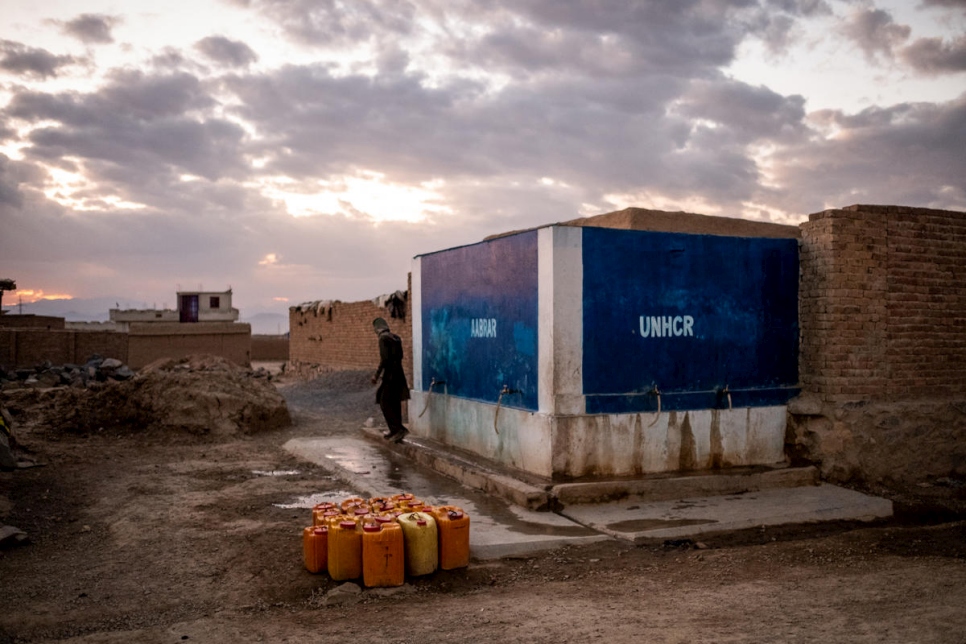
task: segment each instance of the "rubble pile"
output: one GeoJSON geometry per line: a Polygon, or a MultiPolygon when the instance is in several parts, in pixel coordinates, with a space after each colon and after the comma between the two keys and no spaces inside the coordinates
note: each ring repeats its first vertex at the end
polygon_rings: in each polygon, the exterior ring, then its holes
{"type": "Polygon", "coordinates": [[[263,370],[255,371],[238,366],[222,358],[208,355],[194,355],[179,359],[162,359],[127,377],[127,368],[106,360],[95,366],[90,362],[79,368],[79,376],[70,366],[42,369],[21,381],[18,387],[3,388],[4,403],[12,412],[45,431],[72,433],[89,433],[103,431],[172,431],[203,435],[249,434],[280,429],[291,424],[291,419],[284,399],[270,382],[271,376],[263,370]],[[23,384],[33,379],[39,382],[53,382],[55,373],[60,384],[44,387],[23,384]]]}
{"type": "Polygon", "coordinates": [[[93,382],[124,381],[134,377],[135,373],[119,360],[112,358],[103,358],[95,354],[83,365],[68,364],[54,365],[48,361],[40,365],[30,368],[5,369],[0,365],[0,389],[4,391],[23,388],[45,388],[63,386],[82,388],[93,382]]]}

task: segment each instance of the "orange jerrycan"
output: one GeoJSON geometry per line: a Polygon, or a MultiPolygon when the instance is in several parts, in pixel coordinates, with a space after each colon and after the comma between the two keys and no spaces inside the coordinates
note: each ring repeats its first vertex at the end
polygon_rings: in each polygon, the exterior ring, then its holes
{"type": "Polygon", "coordinates": [[[312,573],[318,573],[327,569],[328,547],[328,528],[323,526],[306,527],[303,531],[303,550],[304,564],[307,570],[312,573]]]}
{"type": "Polygon", "coordinates": [[[329,529],[328,540],[328,570],[332,580],[341,581],[359,578],[362,574],[362,534],[360,526],[353,520],[343,516],[341,521],[332,524],[329,529]]]}
{"type": "Polygon", "coordinates": [[[404,582],[404,539],[403,532],[399,524],[391,521],[383,523],[374,521],[363,524],[362,541],[363,582],[366,587],[382,587],[401,586],[404,582]]]}
{"type": "Polygon", "coordinates": [[[406,573],[411,576],[418,576],[434,573],[438,566],[438,537],[435,519],[429,514],[422,512],[414,512],[401,515],[397,520],[403,531],[406,569],[406,573]]]}
{"type": "Polygon", "coordinates": [[[338,512],[338,506],[332,503],[320,503],[313,507],[312,516],[313,514],[313,525],[319,526],[326,524],[323,518],[326,513],[334,512],[338,512]]]}
{"type": "Polygon", "coordinates": [[[336,523],[344,517],[338,510],[333,508],[320,513],[316,512],[313,520],[317,521],[317,525],[322,526],[330,527],[335,523],[336,523]]]}
{"type": "Polygon", "coordinates": [[[459,568],[468,566],[469,560],[469,542],[470,520],[468,515],[456,506],[439,506],[432,512],[437,524],[439,547],[439,567],[444,570],[459,568]]]}
{"type": "Polygon", "coordinates": [[[360,505],[365,504],[365,500],[360,497],[350,497],[343,500],[340,505],[341,509],[345,512],[351,512],[351,508],[360,505]]]}

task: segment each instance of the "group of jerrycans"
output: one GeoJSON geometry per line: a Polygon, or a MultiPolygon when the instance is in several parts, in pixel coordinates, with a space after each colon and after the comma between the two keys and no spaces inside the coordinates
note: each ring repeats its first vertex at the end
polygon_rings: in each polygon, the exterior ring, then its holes
{"type": "Polygon", "coordinates": [[[361,579],[366,587],[402,586],[407,575],[412,577],[430,574],[440,568],[447,570],[465,567],[469,564],[469,516],[456,506],[428,506],[407,493],[385,498],[347,498],[339,504],[325,502],[313,507],[313,524],[303,530],[303,553],[306,570],[313,573],[327,571],[334,581],[361,579]]]}

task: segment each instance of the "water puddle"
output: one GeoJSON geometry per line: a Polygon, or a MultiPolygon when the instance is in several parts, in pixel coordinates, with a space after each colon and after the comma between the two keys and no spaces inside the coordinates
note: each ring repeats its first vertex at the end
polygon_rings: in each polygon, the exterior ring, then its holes
{"type": "Polygon", "coordinates": [[[279,477],[284,476],[293,476],[301,473],[297,470],[272,470],[268,471],[256,470],[252,470],[252,474],[259,476],[279,477]]]}
{"type": "Polygon", "coordinates": [[[310,509],[320,503],[325,502],[340,503],[347,498],[358,495],[348,491],[334,491],[332,492],[318,493],[310,495],[298,497],[290,503],[276,504],[272,506],[284,509],[310,509]]]}

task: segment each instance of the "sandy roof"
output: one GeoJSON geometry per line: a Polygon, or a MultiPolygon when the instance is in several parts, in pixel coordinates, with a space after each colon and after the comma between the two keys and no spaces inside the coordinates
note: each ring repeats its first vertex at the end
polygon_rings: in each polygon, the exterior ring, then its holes
{"type": "MultiPolygon", "coordinates": [[[[798,239],[801,235],[798,226],[779,224],[728,217],[705,215],[680,211],[671,212],[631,207],[623,210],[561,222],[555,225],[598,227],[629,230],[640,230],[743,237],[792,238],[798,239]]],[[[522,232],[524,230],[517,230],[490,236],[485,239],[492,239],[522,232]]]]}

